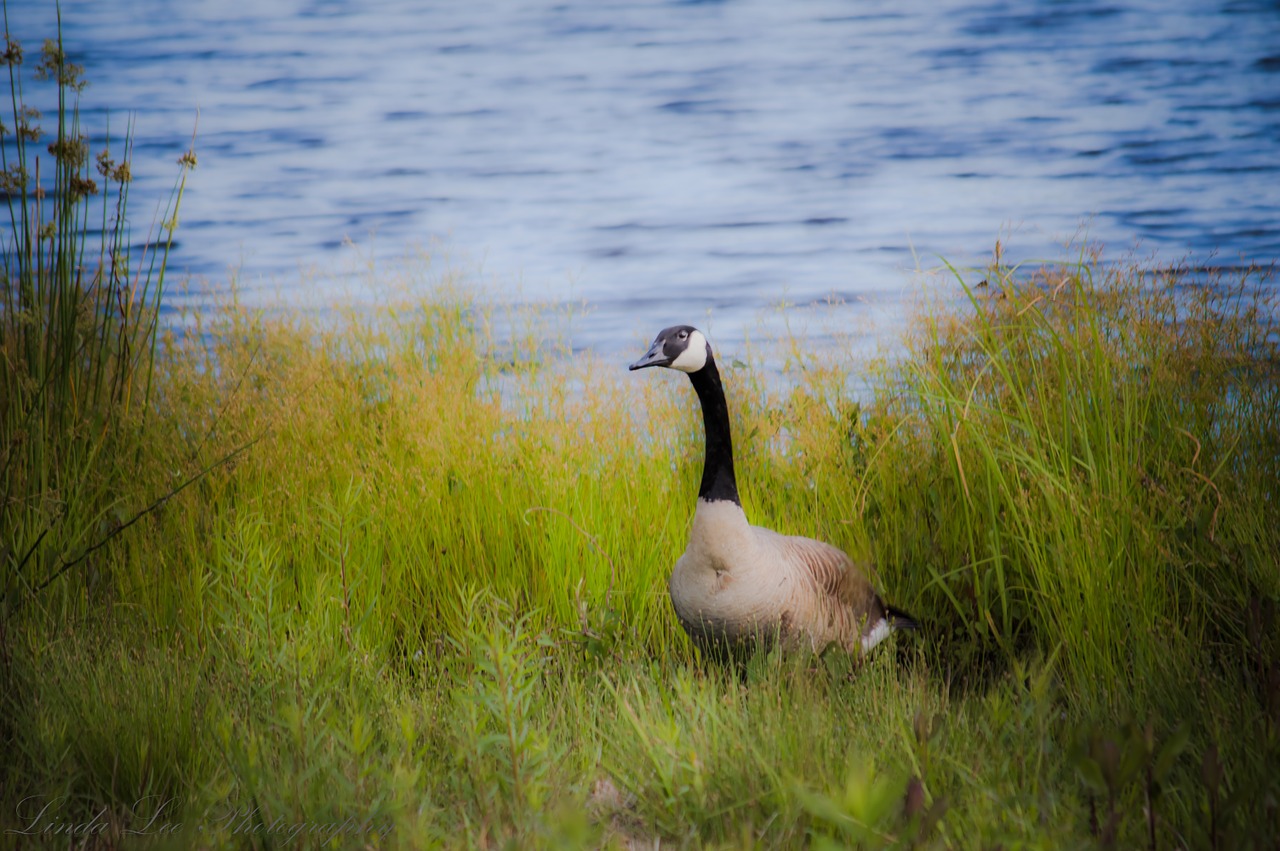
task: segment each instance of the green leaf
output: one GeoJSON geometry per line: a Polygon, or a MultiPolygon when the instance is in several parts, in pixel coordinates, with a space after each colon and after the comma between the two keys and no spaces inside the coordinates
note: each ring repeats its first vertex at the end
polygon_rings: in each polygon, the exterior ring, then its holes
{"type": "Polygon", "coordinates": [[[1096,761],[1087,757],[1082,757],[1076,761],[1077,772],[1085,786],[1092,792],[1100,795],[1106,792],[1107,786],[1100,768],[1096,761]]]}
{"type": "Polygon", "coordinates": [[[1190,737],[1190,728],[1186,725],[1180,725],[1170,736],[1160,748],[1153,769],[1153,777],[1158,782],[1163,780],[1169,773],[1179,757],[1186,748],[1190,737]]]}

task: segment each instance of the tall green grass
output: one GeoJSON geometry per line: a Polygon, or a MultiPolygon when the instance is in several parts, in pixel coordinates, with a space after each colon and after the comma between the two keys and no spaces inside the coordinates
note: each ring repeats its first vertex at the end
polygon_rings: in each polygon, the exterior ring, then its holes
{"type": "Polygon", "coordinates": [[[173,847],[840,847],[1231,847],[1275,841],[1280,671],[1274,620],[1277,589],[1275,323],[1266,288],[1252,275],[1199,287],[1189,277],[1081,262],[1028,275],[997,268],[958,302],[921,312],[903,354],[863,365],[797,342],[723,353],[745,505],[753,521],[875,557],[878,586],[927,625],[855,669],[847,659],[758,657],[737,670],[699,660],[670,612],[665,579],[684,544],[701,462],[700,417],[684,379],[632,381],[619,364],[545,345],[466,291],[444,288],[323,323],[226,310],[192,318],[193,333],[162,332],[156,355],[145,450],[133,455],[117,504],[134,515],[189,480],[192,484],[103,547],[95,583],[9,617],[4,656],[6,739],[0,818],[10,829],[37,829],[29,801],[55,802],[64,820],[103,812],[99,848],[145,841],[173,847]],[[871,391],[854,397],[852,370],[871,391]]]}
{"type": "Polygon", "coordinates": [[[966,290],[971,309],[964,316],[931,316],[913,343],[884,410],[898,428],[866,469],[871,517],[883,510],[892,520],[891,563],[927,565],[932,581],[924,590],[956,637],[983,637],[1011,655],[1028,646],[1057,659],[1058,668],[1081,699],[1112,708],[1133,701],[1132,689],[1148,690],[1186,679],[1189,660],[1233,667],[1276,658],[1274,636],[1246,638],[1251,617],[1280,592],[1275,556],[1280,547],[1275,515],[1280,458],[1276,414],[1280,407],[1274,302],[1259,274],[1192,285],[1174,271],[1157,281],[1144,269],[1076,265],[1040,271],[1029,285],[1017,285],[1007,270],[983,291],[966,290]],[[923,520],[925,535],[904,536],[903,509],[923,520]]]}

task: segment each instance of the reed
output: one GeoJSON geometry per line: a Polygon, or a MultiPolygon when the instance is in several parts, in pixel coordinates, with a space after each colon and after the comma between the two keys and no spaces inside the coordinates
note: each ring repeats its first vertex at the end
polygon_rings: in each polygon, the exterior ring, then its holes
{"type": "MultiPolygon", "coordinates": [[[[25,73],[23,47],[9,33],[5,4],[6,38],[2,64],[7,67],[11,97],[8,121],[0,121],[0,183],[10,218],[3,250],[3,285],[0,297],[0,469],[0,623],[18,607],[34,602],[76,565],[90,582],[96,574],[92,556],[131,518],[120,511],[120,486],[146,440],[158,311],[167,260],[188,169],[196,164],[192,153],[183,156],[177,181],[163,218],[143,249],[135,250],[127,212],[132,150],[129,134],[113,137],[107,129],[96,156],[80,120],[79,96],[86,84],[81,67],[68,60],[60,36],[45,41],[31,74],[25,73]],[[51,86],[56,110],[48,130],[26,96],[26,85],[51,86]]],[[[72,593],[65,582],[55,593],[72,593]]]]}

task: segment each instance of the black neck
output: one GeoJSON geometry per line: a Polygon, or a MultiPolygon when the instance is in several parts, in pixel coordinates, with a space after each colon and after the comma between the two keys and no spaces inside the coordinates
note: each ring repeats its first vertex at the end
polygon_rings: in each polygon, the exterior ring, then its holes
{"type": "Polygon", "coordinates": [[[706,445],[703,475],[699,493],[700,498],[709,501],[727,500],[740,504],[734,471],[729,417],[723,388],[714,359],[709,352],[707,362],[702,369],[689,375],[701,403],[704,422],[706,445]]]}

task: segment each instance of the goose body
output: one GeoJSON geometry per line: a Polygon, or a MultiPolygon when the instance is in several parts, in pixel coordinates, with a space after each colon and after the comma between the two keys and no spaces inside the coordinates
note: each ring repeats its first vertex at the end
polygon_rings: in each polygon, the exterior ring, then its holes
{"type": "Polygon", "coordinates": [[[784,535],[749,523],[738,499],[728,415],[723,388],[709,342],[692,326],[674,326],[661,331],[645,356],[629,366],[633,370],[658,365],[688,373],[701,402],[706,438],[704,469],[688,546],[675,565],[668,585],[673,607],[683,627],[698,644],[719,648],[775,638],[819,652],[834,645],[856,655],[872,648],[895,630],[916,628],[915,620],[883,603],[861,568],[838,548],[810,538],[784,535]]]}

